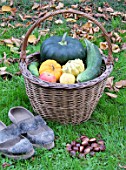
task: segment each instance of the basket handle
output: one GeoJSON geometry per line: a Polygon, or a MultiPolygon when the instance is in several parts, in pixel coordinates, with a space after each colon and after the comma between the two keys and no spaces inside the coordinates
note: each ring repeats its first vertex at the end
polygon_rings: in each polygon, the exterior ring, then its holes
{"type": "Polygon", "coordinates": [[[21,61],[25,62],[26,60],[26,50],[28,39],[29,36],[36,27],[42,22],[48,18],[52,16],[54,16],[58,14],[69,13],[71,13],[81,15],[86,18],[90,20],[96,24],[102,31],[105,38],[108,44],[108,52],[107,63],[105,64],[110,64],[112,63],[113,64],[112,48],[111,42],[109,37],[108,34],[105,29],[100,22],[99,23],[96,19],[85,13],[77,10],[69,9],[68,10],[64,9],[62,10],[58,10],[53,12],[49,12],[45,14],[42,18],[38,19],[30,28],[27,32],[25,36],[24,40],[22,44],[21,51],[20,55],[21,61]]]}

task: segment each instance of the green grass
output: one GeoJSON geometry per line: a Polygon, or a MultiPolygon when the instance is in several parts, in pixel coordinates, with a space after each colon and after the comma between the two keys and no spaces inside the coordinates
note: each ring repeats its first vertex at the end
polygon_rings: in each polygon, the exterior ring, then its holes
{"type": "MultiPolygon", "coordinates": [[[[35,153],[34,157],[27,160],[21,160],[15,161],[6,157],[0,156],[0,163],[1,161],[0,169],[3,169],[2,164],[6,163],[10,163],[12,166],[4,168],[4,169],[27,170],[96,170],[119,170],[119,164],[124,165],[126,164],[126,151],[125,153],[126,144],[126,89],[122,88],[118,93],[115,93],[119,96],[115,99],[109,97],[104,93],[97,105],[96,108],[91,117],[88,121],[79,125],[63,125],[59,123],[55,122],[47,121],[49,126],[54,130],[56,138],[55,141],[55,147],[49,151],[45,149],[35,149],[35,153]],[[65,148],[67,143],[69,143],[73,140],[77,139],[81,135],[85,134],[90,137],[96,137],[99,133],[105,141],[106,145],[106,151],[97,153],[94,157],[87,156],[87,159],[79,159],[70,157],[65,148]]],[[[25,90],[24,80],[22,76],[13,76],[11,80],[7,79],[5,82],[0,76],[0,120],[4,122],[7,126],[8,125],[12,124],[8,117],[8,112],[10,108],[19,105],[25,107],[33,112],[32,106],[31,106],[25,90]]],[[[126,58],[125,51],[121,51],[120,53],[114,54],[114,58],[118,57],[119,61],[115,63],[113,71],[111,76],[114,76],[114,82],[124,79],[126,79],[126,58]]],[[[7,27],[3,28],[1,26],[0,30],[1,35],[0,39],[10,38],[13,36],[16,38],[21,38],[26,32],[29,28],[18,28],[14,29],[10,27],[8,29],[7,27]],[[3,31],[6,29],[6,32],[3,31]]],[[[115,30],[119,27],[124,30],[124,24],[120,23],[121,21],[119,17],[115,17],[104,27],[108,30],[106,31],[115,30]]],[[[53,23],[50,32],[54,34],[62,35],[65,31],[70,32],[70,27],[65,23],[59,27],[53,23]]],[[[8,58],[10,57],[19,58],[19,55],[11,52],[9,47],[0,44],[0,58],[2,58],[5,51],[8,58]]],[[[13,74],[19,71],[19,67],[18,63],[9,65],[1,64],[0,63],[0,67],[7,66],[7,70],[13,74]]],[[[40,47],[41,42],[49,36],[49,34],[46,36],[41,38],[41,41],[35,46],[29,45],[27,49],[32,53],[38,51],[40,47]]],[[[119,9],[120,2],[118,2],[118,6],[114,0],[115,4],[112,3],[114,9],[123,10],[123,5],[119,9]]],[[[95,43],[97,44],[105,39],[100,37],[98,40],[96,36],[95,43]]],[[[122,38],[122,43],[126,42],[125,41],[126,34],[119,34],[122,38]]],[[[64,1],[65,5],[71,6],[72,1],[64,1]]],[[[35,29],[33,33],[38,37],[38,30],[42,28],[37,28],[39,29],[35,29]]],[[[103,2],[101,1],[99,5],[97,1],[95,6],[100,5],[102,6],[103,2]]],[[[45,29],[47,25],[52,23],[51,22],[44,25],[45,29]]],[[[79,1],[74,0],[74,4],[79,1]]],[[[105,93],[110,90],[105,89],[105,93]]],[[[13,20],[10,24],[14,24],[13,20]]],[[[19,22],[20,22],[19,17],[17,16],[19,22]]],[[[17,5],[15,0],[15,6],[17,5]]],[[[4,14],[7,16],[10,14],[4,14]]],[[[25,0],[25,4],[27,1],[25,0]]]]}

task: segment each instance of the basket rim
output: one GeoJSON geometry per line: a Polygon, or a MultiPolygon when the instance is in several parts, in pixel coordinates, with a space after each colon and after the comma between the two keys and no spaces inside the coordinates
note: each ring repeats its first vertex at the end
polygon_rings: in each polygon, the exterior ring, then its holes
{"type": "Polygon", "coordinates": [[[39,55],[40,53],[41,52],[38,52],[31,54],[27,56],[27,62],[22,62],[20,59],[19,65],[21,72],[24,77],[25,78],[27,79],[34,84],[38,85],[42,87],[48,88],[59,89],[80,89],[82,88],[94,86],[96,84],[102,81],[108,77],[112,71],[113,69],[113,64],[111,63],[107,64],[107,55],[106,57],[103,53],[102,56],[102,58],[104,62],[106,67],[104,72],[101,75],[94,79],[84,82],[80,82],[73,84],[66,84],[56,83],[52,83],[44,81],[33,75],[32,74],[28,69],[27,67],[27,63],[29,59],[30,58],[35,56],[33,55],[39,55]]]}

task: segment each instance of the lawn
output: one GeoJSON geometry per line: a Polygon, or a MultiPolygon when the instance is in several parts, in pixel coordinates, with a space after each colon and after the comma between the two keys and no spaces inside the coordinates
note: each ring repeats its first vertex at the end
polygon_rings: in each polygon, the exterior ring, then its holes
{"type": "MultiPolygon", "coordinates": [[[[0,169],[31,170],[29,169],[36,170],[118,170],[126,168],[126,150],[125,152],[126,144],[126,88],[121,88],[118,92],[112,91],[106,87],[105,90],[90,119],[86,122],[76,125],[68,124],[70,125],[63,125],[59,123],[46,120],[48,124],[54,131],[55,135],[55,147],[49,151],[43,148],[37,148],[34,156],[27,160],[18,160],[16,161],[0,155],[0,160],[1,164],[0,169]],[[80,135],[87,135],[89,138],[94,137],[102,136],[106,144],[106,148],[105,152],[99,152],[93,157],[87,155],[85,159],[79,159],[75,157],[71,157],[66,150],[66,144],[80,137],[80,135]],[[117,98],[113,98],[106,95],[106,91],[117,95],[117,98]]],[[[1,67],[7,67],[6,71],[13,74],[12,78],[4,77],[4,80],[0,75],[0,120],[4,122],[7,125],[12,124],[8,117],[8,112],[11,107],[18,106],[23,106],[33,112],[33,110],[25,90],[24,79],[22,75],[18,74],[19,70],[19,66],[18,62],[8,63],[9,62],[0,62],[0,68],[1,67]]],[[[13,8],[17,9],[16,16],[15,14],[11,20],[10,13],[6,12],[0,15],[2,18],[0,22],[0,61],[2,61],[5,53],[7,59],[10,58],[14,58],[19,59],[20,48],[15,51],[10,50],[11,48],[1,40],[13,38],[21,39],[25,34],[31,25],[25,26],[31,22],[35,21],[36,19],[27,18],[22,20],[19,14],[26,14],[31,16],[35,16],[35,9],[31,10],[33,3],[27,4],[30,2],[22,0],[19,4],[16,0],[13,4],[13,8]],[[18,23],[24,25],[18,27],[14,26],[18,23]]],[[[42,36],[39,42],[35,45],[29,43],[27,50],[29,50],[28,54],[38,51],[43,40],[53,34],[61,35],[65,32],[72,34],[71,30],[74,23],[68,23],[60,14],[58,17],[54,17],[54,20],[50,21],[49,20],[33,31],[33,34],[38,37],[42,28],[45,29],[50,28],[50,29],[46,36],[42,36]],[[62,19],[64,24],[57,25],[54,21],[62,19]]],[[[124,16],[116,15],[107,20],[103,17],[96,18],[104,25],[105,29],[109,32],[113,31],[118,33],[121,38],[121,42],[114,42],[121,47],[126,41],[126,33],[119,32],[118,30],[126,30],[126,21],[122,22],[124,16]]],[[[114,76],[114,83],[122,80],[126,80],[126,49],[117,53],[113,53],[114,59],[114,68],[110,76],[114,76]]],[[[69,7],[74,4],[79,4],[78,10],[87,6],[91,8],[93,13],[99,13],[95,10],[104,6],[104,1],[90,1],[84,2],[77,0],[71,1],[64,0],[60,1],[64,4],[64,8],[69,7]]],[[[125,12],[125,8],[126,2],[113,0],[112,2],[106,1],[115,11],[125,12]]],[[[94,38],[92,41],[99,46],[99,43],[105,41],[105,40],[100,31],[94,34],[94,38]]],[[[81,18],[75,22],[78,24],[83,24],[87,21],[81,18]]],[[[47,4],[47,2],[43,1],[40,5],[47,4]]],[[[103,52],[107,55],[107,49],[103,52]]],[[[9,2],[4,4],[9,6],[9,2]]],[[[107,13],[108,17],[111,13],[107,13]]],[[[83,42],[83,38],[79,39],[83,42]]],[[[53,10],[48,8],[47,8],[47,10],[53,10]]],[[[59,1],[55,3],[57,5],[59,1]]],[[[44,8],[41,12],[45,10],[44,8]]],[[[1,4],[0,10],[2,6],[1,4]]]]}

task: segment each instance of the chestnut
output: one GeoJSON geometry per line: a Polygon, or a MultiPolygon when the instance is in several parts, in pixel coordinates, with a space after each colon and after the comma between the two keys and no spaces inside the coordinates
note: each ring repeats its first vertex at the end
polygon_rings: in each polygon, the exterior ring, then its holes
{"type": "Polygon", "coordinates": [[[69,152],[72,150],[71,145],[72,144],[67,144],[66,146],[66,150],[69,152]]]}
{"type": "Polygon", "coordinates": [[[76,144],[76,141],[72,141],[71,144],[73,146],[77,145],[76,144]]]}
{"type": "Polygon", "coordinates": [[[85,136],[85,138],[84,136],[81,140],[83,143],[83,141],[87,141],[88,143],[89,139],[89,138],[85,136]]]}
{"type": "Polygon", "coordinates": [[[106,147],[105,145],[100,145],[99,147],[100,151],[105,151],[106,147]]]}
{"type": "Polygon", "coordinates": [[[89,154],[91,155],[89,156],[94,156],[95,154],[94,150],[93,152],[92,150],[89,154]]]}
{"type": "Polygon", "coordinates": [[[71,150],[70,153],[71,156],[76,156],[76,152],[73,150],[71,150]]]}
{"type": "Polygon", "coordinates": [[[98,140],[98,142],[97,143],[101,145],[104,145],[104,141],[102,140],[98,140]]]}
{"type": "Polygon", "coordinates": [[[77,152],[78,150],[79,152],[79,148],[75,146],[74,145],[73,150],[77,152]]]}
{"type": "Polygon", "coordinates": [[[99,147],[95,147],[93,150],[96,152],[99,152],[100,150],[100,148],[99,147]]]}
{"type": "Polygon", "coordinates": [[[91,146],[93,148],[95,148],[99,146],[97,143],[92,143],[91,146]]]}
{"type": "Polygon", "coordinates": [[[90,140],[89,138],[89,143],[93,143],[96,142],[96,138],[91,138],[90,140]]]}
{"type": "Polygon", "coordinates": [[[80,146],[79,151],[82,152],[84,151],[84,146],[80,146]]]}
{"type": "Polygon", "coordinates": [[[82,145],[80,143],[76,143],[76,147],[80,147],[82,145]]]}
{"type": "Polygon", "coordinates": [[[82,144],[84,146],[88,146],[88,142],[89,141],[86,140],[82,141],[81,145],[82,144]]]}
{"type": "Polygon", "coordinates": [[[90,148],[91,147],[88,147],[84,149],[84,154],[86,155],[87,154],[91,151],[90,148]]]}

